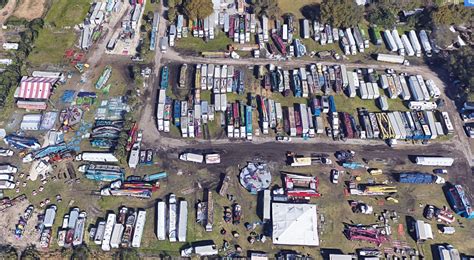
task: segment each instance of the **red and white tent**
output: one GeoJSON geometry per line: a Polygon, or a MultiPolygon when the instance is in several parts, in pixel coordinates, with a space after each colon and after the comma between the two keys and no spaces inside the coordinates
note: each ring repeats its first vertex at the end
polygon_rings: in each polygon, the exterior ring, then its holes
{"type": "Polygon", "coordinates": [[[27,99],[49,99],[53,85],[56,83],[57,79],[56,78],[30,77],[24,76],[21,80],[19,88],[15,96],[16,98],[27,99]]]}

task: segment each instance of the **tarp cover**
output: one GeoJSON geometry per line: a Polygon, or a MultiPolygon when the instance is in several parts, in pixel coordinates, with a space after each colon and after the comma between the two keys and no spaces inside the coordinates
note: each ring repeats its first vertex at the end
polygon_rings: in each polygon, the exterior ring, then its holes
{"type": "Polygon", "coordinates": [[[272,203],[273,241],[274,244],[290,245],[319,246],[319,239],[317,225],[317,206],[312,204],[298,204],[276,203],[272,203]]]}

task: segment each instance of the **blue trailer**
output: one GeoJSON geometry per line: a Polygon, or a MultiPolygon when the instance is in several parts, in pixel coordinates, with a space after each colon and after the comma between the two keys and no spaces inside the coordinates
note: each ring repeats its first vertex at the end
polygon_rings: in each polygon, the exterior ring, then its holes
{"type": "Polygon", "coordinates": [[[472,208],[471,203],[462,186],[460,185],[453,185],[455,186],[447,190],[447,195],[446,193],[447,198],[453,209],[455,213],[463,217],[470,219],[474,219],[474,211],[472,208]]]}
{"type": "Polygon", "coordinates": [[[153,174],[149,175],[146,175],[143,179],[143,181],[150,182],[151,182],[167,178],[167,172],[161,172],[153,174]]]}
{"type": "Polygon", "coordinates": [[[162,69],[161,74],[160,88],[163,89],[167,89],[169,84],[169,70],[168,66],[164,66],[162,69]]]}
{"type": "Polygon", "coordinates": [[[317,98],[313,98],[312,101],[312,110],[313,116],[320,116],[322,111],[320,110],[322,110],[321,105],[321,100],[317,98]]]}
{"type": "Polygon", "coordinates": [[[253,129],[252,124],[252,106],[246,106],[245,123],[246,121],[246,135],[248,140],[252,140],[253,129]]]}
{"type": "Polygon", "coordinates": [[[441,177],[429,173],[417,172],[408,172],[404,173],[400,173],[399,176],[399,182],[403,183],[420,184],[431,184],[435,183],[440,184],[445,183],[445,180],[441,177]]]}
{"type": "Polygon", "coordinates": [[[336,110],[336,106],[334,98],[335,97],[331,95],[330,97],[329,95],[329,105],[330,111],[331,113],[335,113],[337,112],[336,110]]]}
{"type": "Polygon", "coordinates": [[[173,117],[174,123],[176,127],[180,127],[181,109],[181,101],[177,100],[174,100],[173,113],[173,117]]]}
{"type": "Polygon", "coordinates": [[[348,163],[344,163],[341,165],[345,168],[351,169],[354,170],[359,168],[363,168],[365,167],[362,163],[352,162],[346,162],[348,163]]]}

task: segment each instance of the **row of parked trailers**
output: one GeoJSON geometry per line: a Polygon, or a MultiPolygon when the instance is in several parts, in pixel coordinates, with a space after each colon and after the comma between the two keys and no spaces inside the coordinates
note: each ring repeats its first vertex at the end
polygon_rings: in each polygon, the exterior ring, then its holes
{"type": "Polygon", "coordinates": [[[226,121],[225,124],[227,127],[227,134],[229,138],[240,138],[245,139],[252,140],[253,132],[253,115],[251,106],[245,105],[241,102],[234,102],[236,103],[231,103],[227,105],[225,112],[226,117],[225,118],[226,121]]]}
{"type": "Polygon", "coordinates": [[[405,34],[400,35],[397,29],[392,30],[385,30],[384,33],[385,41],[389,50],[393,52],[398,52],[399,55],[404,56],[404,55],[421,57],[422,51],[422,47],[428,57],[432,55],[432,45],[425,30],[421,30],[419,33],[419,39],[414,29],[405,34]]]}
{"type": "MultiPolygon", "coordinates": [[[[225,65],[207,64],[197,64],[196,67],[194,87],[197,93],[201,90],[212,90],[214,94],[233,93],[244,94],[244,71],[234,69],[234,66],[230,65],[229,66],[225,65]]],[[[200,98],[195,94],[195,98],[199,100],[200,98]]]]}
{"type": "MultiPolygon", "coordinates": [[[[435,139],[440,136],[454,133],[454,129],[447,112],[431,111],[405,111],[407,112],[398,111],[383,113],[370,113],[363,109],[359,109],[358,114],[360,125],[360,129],[352,128],[353,133],[354,132],[360,131],[359,137],[371,139],[373,138],[390,139],[417,140],[422,140],[435,139]]],[[[346,128],[348,127],[346,123],[346,128]]]]}
{"type": "Polygon", "coordinates": [[[187,201],[181,200],[178,203],[174,194],[170,194],[168,201],[168,205],[163,201],[157,202],[156,217],[156,233],[158,240],[166,240],[167,237],[170,242],[186,242],[187,230],[188,208],[187,201]]]}
{"type": "Polygon", "coordinates": [[[114,213],[109,213],[105,221],[99,221],[95,230],[94,241],[95,244],[100,245],[103,251],[109,251],[113,248],[126,247],[130,247],[139,248],[141,245],[142,237],[146,220],[146,210],[138,210],[137,212],[125,213],[121,212],[119,216],[114,213]]]}

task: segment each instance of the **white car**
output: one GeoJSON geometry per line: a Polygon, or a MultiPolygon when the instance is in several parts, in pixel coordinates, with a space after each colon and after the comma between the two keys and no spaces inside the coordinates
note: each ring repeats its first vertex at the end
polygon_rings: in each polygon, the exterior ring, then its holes
{"type": "Polygon", "coordinates": [[[284,142],[291,142],[291,137],[285,136],[277,136],[276,139],[277,141],[284,142]]]}
{"type": "Polygon", "coordinates": [[[12,150],[1,148],[0,149],[0,156],[3,157],[9,157],[14,155],[12,154],[14,154],[12,150]]]}
{"type": "Polygon", "coordinates": [[[332,183],[337,184],[339,180],[340,174],[341,173],[337,170],[333,169],[331,171],[331,179],[332,183]]]}
{"type": "Polygon", "coordinates": [[[332,160],[328,158],[321,158],[321,162],[324,164],[328,164],[326,165],[332,164],[332,160]]]}

